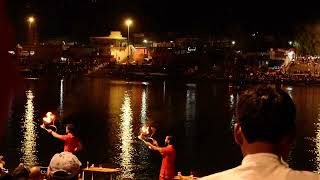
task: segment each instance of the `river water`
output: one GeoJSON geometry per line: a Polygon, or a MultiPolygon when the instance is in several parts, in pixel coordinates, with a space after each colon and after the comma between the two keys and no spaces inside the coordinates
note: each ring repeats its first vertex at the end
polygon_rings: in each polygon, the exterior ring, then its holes
{"type": "MultiPolygon", "coordinates": [[[[50,110],[58,117],[56,123],[59,133],[63,134],[65,130],[65,124],[72,122],[79,128],[79,135],[84,147],[78,156],[85,167],[87,161],[97,166],[122,168],[123,172],[119,175],[117,179],[157,179],[161,162],[161,157],[159,153],[151,151],[137,139],[141,126],[151,124],[157,128],[156,137],[160,145],[164,145],[164,139],[166,135],[174,135],[177,140],[177,152],[176,169],[184,174],[189,174],[191,170],[197,176],[202,176],[233,167],[240,164],[242,157],[239,149],[232,139],[231,121],[233,117],[231,109],[238,99],[236,88],[226,83],[203,82],[191,83],[179,81],[148,81],[150,82],[84,78],[70,79],[47,79],[25,80],[24,88],[18,96],[13,99],[5,140],[1,143],[1,153],[6,156],[7,166],[11,169],[23,161],[28,166],[38,165],[47,166],[54,153],[63,151],[63,143],[50,135],[40,127],[42,117],[50,110]]],[[[297,140],[291,155],[289,164],[294,168],[315,171],[320,170],[320,86],[282,86],[295,101],[297,108],[297,140]]]]}

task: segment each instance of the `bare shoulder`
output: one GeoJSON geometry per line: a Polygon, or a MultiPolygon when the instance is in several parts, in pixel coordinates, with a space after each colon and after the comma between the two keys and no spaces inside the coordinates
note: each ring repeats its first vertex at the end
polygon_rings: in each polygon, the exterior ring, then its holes
{"type": "Polygon", "coordinates": [[[320,174],[318,173],[316,173],[308,171],[301,171],[291,170],[288,174],[288,179],[296,179],[311,180],[320,180],[320,174]]]}

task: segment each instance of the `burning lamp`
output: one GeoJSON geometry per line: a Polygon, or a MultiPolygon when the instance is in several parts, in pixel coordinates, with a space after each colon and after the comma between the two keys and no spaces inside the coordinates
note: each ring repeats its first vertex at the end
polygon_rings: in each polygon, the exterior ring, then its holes
{"type": "Polygon", "coordinates": [[[43,122],[41,126],[41,128],[48,129],[52,129],[54,131],[58,130],[57,129],[55,125],[54,124],[56,118],[54,114],[51,112],[47,112],[45,117],[43,117],[43,122]]]}

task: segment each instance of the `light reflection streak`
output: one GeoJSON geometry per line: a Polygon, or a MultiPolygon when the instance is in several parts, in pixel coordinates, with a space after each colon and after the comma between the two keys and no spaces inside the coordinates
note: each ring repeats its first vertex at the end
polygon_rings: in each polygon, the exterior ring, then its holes
{"type": "Polygon", "coordinates": [[[186,133],[187,136],[193,136],[194,134],[194,122],[196,119],[196,85],[192,86],[188,86],[186,97],[186,106],[185,104],[186,112],[186,119],[185,123],[186,133]]]}
{"type": "Polygon", "coordinates": [[[133,133],[132,124],[133,114],[131,104],[131,98],[128,94],[127,91],[124,96],[123,101],[121,108],[121,117],[120,115],[121,121],[120,134],[121,136],[121,151],[122,151],[120,155],[121,162],[120,163],[123,169],[122,179],[123,178],[128,178],[133,179],[134,175],[133,171],[132,173],[133,168],[132,164],[133,152],[132,141],[133,143],[133,133]]]}
{"type": "Polygon", "coordinates": [[[316,124],[316,128],[315,141],[316,147],[314,151],[316,156],[316,165],[318,173],[320,170],[320,103],[318,106],[318,116],[317,118],[318,122],[316,124]]]}
{"type": "Polygon", "coordinates": [[[189,165],[193,166],[194,161],[195,157],[194,154],[196,154],[194,149],[195,145],[196,128],[195,122],[196,120],[196,86],[195,84],[191,86],[187,85],[186,99],[185,110],[185,124],[184,122],[185,130],[185,146],[186,146],[185,150],[189,158],[189,165]]]}
{"type": "MultiPolygon", "coordinates": [[[[316,125],[316,149],[315,148],[316,153],[315,151],[316,157],[316,163],[318,173],[320,170],[320,125],[319,121],[316,125]]],[[[318,121],[320,120],[318,116],[318,121]]]]}
{"type": "Polygon", "coordinates": [[[289,86],[288,88],[287,86],[287,91],[289,96],[292,98],[292,94],[293,88],[289,86]]]}
{"type": "Polygon", "coordinates": [[[166,81],[163,81],[163,103],[165,103],[166,89],[166,81]]]}
{"type": "Polygon", "coordinates": [[[232,87],[229,86],[229,93],[230,91],[229,100],[229,109],[232,114],[231,124],[231,128],[232,130],[236,121],[236,117],[237,115],[235,109],[237,108],[237,104],[239,100],[239,94],[238,92],[234,92],[236,93],[236,97],[234,97],[234,93],[233,92],[232,87]]]}
{"type": "Polygon", "coordinates": [[[27,101],[25,106],[25,110],[23,126],[23,136],[21,152],[22,154],[22,159],[24,163],[27,167],[30,167],[36,164],[38,160],[36,155],[37,151],[37,146],[36,142],[37,140],[37,136],[36,125],[34,121],[34,105],[33,101],[34,97],[32,90],[28,90],[27,92],[26,90],[27,101]]]}
{"type": "Polygon", "coordinates": [[[143,89],[141,100],[142,98],[141,103],[141,115],[140,120],[142,125],[145,125],[146,124],[147,116],[147,105],[148,107],[147,100],[148,98],[147,97],[148,89],[146,88],[143,89]]]}
{"type": "Polygon", "coordinates": [[[62,119],[63,113],[64,96],[64,79],[61,79],[60,82],[60,100],[59,109],[59,113],[60,119],[62,119]]]}

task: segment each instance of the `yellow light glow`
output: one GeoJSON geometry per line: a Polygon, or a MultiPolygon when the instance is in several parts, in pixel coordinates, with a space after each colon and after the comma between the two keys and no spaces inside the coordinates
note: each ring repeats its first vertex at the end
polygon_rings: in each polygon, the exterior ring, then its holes
{"type": "Polygon", "coordinates": [[[33,23],[35,20],[35,18],[31,16],[31,17],[28,18],[28,22],[31,23],[33,23]]]}
{"type": "Polygon", "coordinates": [[[127,19],[125,22],[126,25],[129,26],[132,24],[132,20],[131,19],[127,19]]]}
{"type": "Polygon", "coordinates": [[[145,39],[142,41],[145,43],[149,42],[145,39]]]}
{"type": "Polygon", "coordinates": [[[132,179],[135,175],[132,168],[132,163],[134,150],[132,146],[133,140],[133,129],[132,124],[133,118],[133,114],[131,102],[131,96],[130,96],[127,91],[124,95],[123,99],[123,103],[121,106],[121,116],[120,114],[121,122],[120,132],[121,140],[121,144],[120,149],[121,147],[120,162],[121,166],[124,170],[122,175],[124,179],[125,178],[132,179]]]}
{"type": "Polygon", "coordinates": [[[25,105],[25,111],[23,121],[23,132],[22,130],[23,136],[22,145],[20,149],[22,154],[22,160],[27,167],[31,167],[37,164],[38,164],[37,151],[37,143],[38,135],[36,129],[36,123],[34,120],[35,115],[34,98],[33,91],[29,89],[26,93],[27,101],[25,105]]]}

